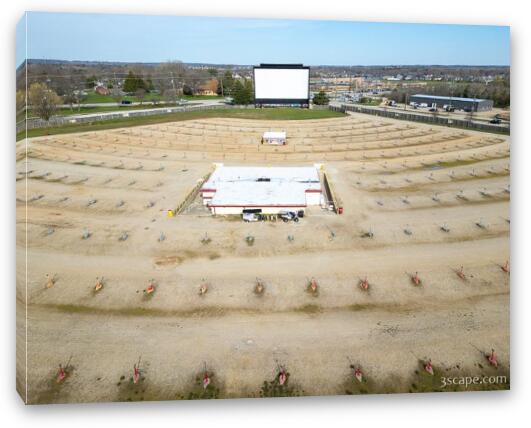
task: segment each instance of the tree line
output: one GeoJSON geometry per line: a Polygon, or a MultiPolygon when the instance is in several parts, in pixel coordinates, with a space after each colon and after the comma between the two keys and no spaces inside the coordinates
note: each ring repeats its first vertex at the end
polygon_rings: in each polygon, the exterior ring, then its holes
{"type": "MultiPolygon", "coordinates": [[[[233,103],[239,105],[248,105],[254,103],[254,87],[248,71],[219,70],[215,68],[192,70],[180,61],[163,63],[153,67],[132,68],[126,71],[122,68],[103,68],[87,76],[87,68],[82,66],[73,66],[30,64],[28,71],[28,94],[26,107],[26,87],[22,69],[17,72],[17,115],[29,107],[32,113],[47,121],[55,114],[62,104],[68,105],[72,111],[76,105],[78,111],[87,99],[87,90],[91,90],[102,84],[114,100],[119,106],[126,95],[134,95],[141,104],[148,93],[150,102],[156,104],[162,101],[176,104],[180,96],[192,96],[200,89],[206,87],[220,96],[232,98],[233,103]]],[[[320,92],[312,99],[315,105],[325,105],[330,102],[325,92],[320,92]]]]}

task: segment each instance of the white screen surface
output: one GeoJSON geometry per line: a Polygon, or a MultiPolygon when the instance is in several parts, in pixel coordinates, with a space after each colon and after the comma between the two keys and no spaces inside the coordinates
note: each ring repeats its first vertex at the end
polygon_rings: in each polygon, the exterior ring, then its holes
{"type": "Polygon", "coordinates": [[[254,73],[255,98],[260,99],[309,99],[309,69],[295,69],[255,68],[254,73]]]}

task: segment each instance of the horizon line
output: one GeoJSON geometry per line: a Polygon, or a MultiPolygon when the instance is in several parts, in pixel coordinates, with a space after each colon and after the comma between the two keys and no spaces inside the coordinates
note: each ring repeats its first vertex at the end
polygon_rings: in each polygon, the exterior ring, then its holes
{"type": "MultiPolygon", "coordinates": [[[[201,62],[194,61],[190,62],[179,60],[175,60],[147,61],[148,62],[138,61],[100,60],[94,59],[69,59],[47,58],[26,58],[17,67],[17,69],[26,62],[31,61],[64,62],[110,63],[121,64],[142,64],[146,65],[153,64],[162,64],[175,62],[187,65],[207,65],[230,66],[252,66],[264,63],[266,64],[270,62],[261,62],[256,64],[240,63],[231,63],[201,62]]],[[[511,64],[442,64],[428,63],[424,64],[420,63],[408,64],[388,64],[303,64],[312,67],[417,67],[491,67],[511,67],[511,64]]],[[[300,64],[300,62],[295,63],[300,64]]]]}

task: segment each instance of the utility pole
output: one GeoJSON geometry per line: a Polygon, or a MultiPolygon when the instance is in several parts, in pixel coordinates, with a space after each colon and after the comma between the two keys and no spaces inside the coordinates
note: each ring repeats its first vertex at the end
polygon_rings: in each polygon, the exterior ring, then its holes
{"type": "Polygon", "coordinates": [[[175,94],[176,94],[175,90],[175,86],[174,79],[173,71],[170,72],[171,78],[171,80],[172,88],[175,94]]]}
{"type": "MultiPolygon", "coordinates": [[[[452,104],[453,90],[453,83],[455,82],[451,81],[450,84],[450,106],[449,104],[450,109],[449,110],[453,109],[452,108],[452,104]]],[[[449,113],[451,112],[450,110],[449,113]]]]}

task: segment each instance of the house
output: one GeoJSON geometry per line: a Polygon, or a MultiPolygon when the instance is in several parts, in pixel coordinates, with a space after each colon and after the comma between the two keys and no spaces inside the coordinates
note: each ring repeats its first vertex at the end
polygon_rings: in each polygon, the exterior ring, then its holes
{"type": "Polygon", "coordinates": [[[208,82],[204,84],[199,86],[196,92],[196,95],[209,96],[217,96],[218,80],[214,78],[208,81],[208,82]]]}
{"type": "Polygon", "coordinates": [[[102,85],[99,85],[94,88],[94,92],[100,95],[110,95],[111,91],[106,87],[102,85]]]}

